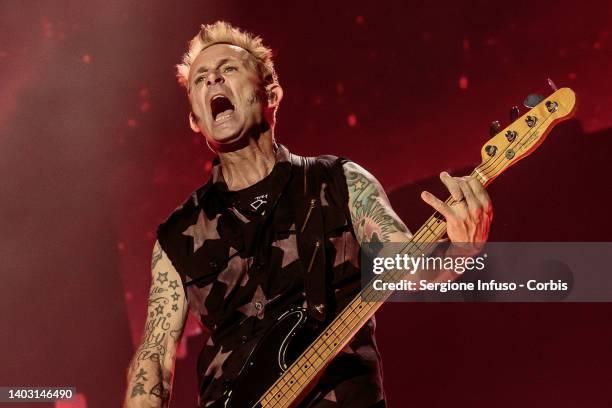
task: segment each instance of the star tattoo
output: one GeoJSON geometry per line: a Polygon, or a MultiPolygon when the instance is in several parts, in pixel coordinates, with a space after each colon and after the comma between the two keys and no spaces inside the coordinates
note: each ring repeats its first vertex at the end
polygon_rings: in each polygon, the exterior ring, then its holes
{"type": "Polygon", "coordinates": [[[178,285],[177,280],[172,280],[171,282],[170,280],[169,286],[170,288],[175,290],[176,288],[177,290],[178,285]]]}
{"type": "Polygon", "coordinates": [[[173,300],[174,301],[176,301],[174,302],[178,301],[179,297],[178,292],[177,294],[176,292],[171,295],[171,296],[173,300]]]}
{"type": "Polygon", "coordinates": [[[172,306],[172,310],[174,311],[178,311],[178,307],[177,304],[173,304],[172,306]]]}
{"type": "Polygon", "coordinates": [[[161,284],[168,281],[167,277],[168,273],[169,272],[164,272],[162,273],[160,272],[157,278],[158,282],[161,284]]]}
{"type": "Polygon", "coordinates": [[[163,314],[163,307],[162,305],[158,305],[155,309],[157,315],[159,315],[163,314]]]}

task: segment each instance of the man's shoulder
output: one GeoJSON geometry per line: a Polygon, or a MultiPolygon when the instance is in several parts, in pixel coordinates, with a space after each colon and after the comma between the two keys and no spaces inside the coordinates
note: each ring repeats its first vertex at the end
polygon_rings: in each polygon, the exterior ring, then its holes
{"type": "Polygon", "coordinates": [[[344,156],[338,156],[330,154],[323,154],[315,156],[303,156],[292,154],[294,164],[303,165],[305,160],[308,164],[308,166],[313,166],[324,171],[327,171],[341,169],[344,163],[352,161],[344,156]]]}
{"type": "Polygon", "coordinates": [[[185,219],[191,220],[200,207],[200,203],[203,198],[205,193],[210,186],[210,182],[206,182],[188,195],[166,218],[159,226],[159,228],[166,228],[182,224],[185,219]]]}

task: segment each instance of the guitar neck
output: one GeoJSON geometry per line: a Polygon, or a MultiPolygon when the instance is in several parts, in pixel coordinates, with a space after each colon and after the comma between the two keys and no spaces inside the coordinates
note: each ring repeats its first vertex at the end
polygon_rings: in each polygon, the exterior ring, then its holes
{"type": "MultiPolygon", "coordinates": [[[[261,407],[288,408],[293,406],[298,398],[306,391],[313,380],[348,343],[359,329],[365,324],[392,293],[392,291],[375,291],[371,281],[345,308],[259,400],[261,407]]],[[[570,88],[561,88],[500,132],[482,147],[481,152],[483,162],[470,174],[486,187],[509,167],[534,151],[543,141],[555,124],[572,116],[575,108],[575,95],[570,88]]],[[[437,211],[420,227],[399,253],[400,255],[417,256],[430,253],[446,232],[446,221],[437,211]]],[[[397,283],[408,272],[394,270],[378,276],[374,279],[397,283]]],[[[455,200],[450,197],[445,201],[449,205],[455,204],[455,200]]]]}
{"type": "MultiPolygon", "coordinates": [[[[291,407],[294,400],[304,392],[310,383],[348,343],[359,329],[370,319],[384,302],[393,293],[389,291],[374,291],[371,282],[342,310],[330,324],[263,396],[260,400],[262,407],[271,406],[277,408],[291,407]],[[375,301],[363,300],[375,298],[375,301]]],[[[407,243],[402,253],[410,256],[424,253],[435,247],[436,243],[446,232],[446,222],[438,213],[434,213],[414,235],[411,241],[407,243]]],[[[382,280],[391,282],[400,278],[400,271],[389,272],[382,280]]],[[[452,197],[446,202],[452,204],[452,197]]]]}

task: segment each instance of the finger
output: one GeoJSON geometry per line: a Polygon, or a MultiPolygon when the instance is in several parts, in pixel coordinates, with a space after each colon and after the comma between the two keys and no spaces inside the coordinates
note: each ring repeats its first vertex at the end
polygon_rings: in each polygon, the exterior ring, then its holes
{"type": "Polygon", "coordinates": [[[476,197],[480,202],[485,211],[489,212],[491,207],[491,202],[490,197],[487,191],[484,187],[479,180],[474,177],[469,180],[469,184],[476,197]]]}
{"type": "Polygon", "coordinates": [[[441,214],[448,220],[454,217],[453,211],[446,203],[442,201],[432,194],[424,190],[421,194],[421,198],[428,204],[441,214]]]}
{"type": "Polygon", "coordinates": [[[482,208],[480,201],[476,197],[468,181],[465,179],[458,183],[467,203],[468,209],[471,214],[477,214],[482,208]]]}
{"type": "Polygon", "coordinates": [[[441,172],[440,177],[441,181],[445,184],[451,195],[456,201],[459,201],[464,197],[459,186],[456,179],[451,176],[448,172],[441,172]]]}

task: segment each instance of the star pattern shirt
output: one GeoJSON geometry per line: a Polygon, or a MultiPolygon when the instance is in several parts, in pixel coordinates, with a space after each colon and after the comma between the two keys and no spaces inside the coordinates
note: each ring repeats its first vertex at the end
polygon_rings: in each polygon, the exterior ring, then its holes
{"type": "MultiPolygon", "coordinates": [[[[275,319],[292,306],[306,306],[305,286],[306,270],[309,262],[300,258],[298,245],[295,208],[306,203],[297,203],[291,186],[303,182],[302,177],[296,177],[296,166],[289,159],[289,150],[278,144],[276,151],[276,163],[270,174],[261,181],[243,191],[229,191],[224,181],[221,167],[218,163],[214,166],[210,180],[201,187],[157,229],[158,241],[179,273],[191,310],[211,334],[199,357],[197,366],[200,387],[199,406],[206,407],[218,399],[239,373],[250,352],[275,319]]],[[[359,248],[348,215],[348,193],[342,167],[344,160],[329,156],[321,156],[317,159],[326,169],[317,194],[323,221],[321,235],[324,239],[325,271],[330,277],[327,290],[333,294],[332,311],[338,313],[360,290],[359,248]]],[[[373,317],[327,368],[315,387],[301,403],[300,408],[385,406],[380,358],[374,337],[375,322],[373,317]]]]}

